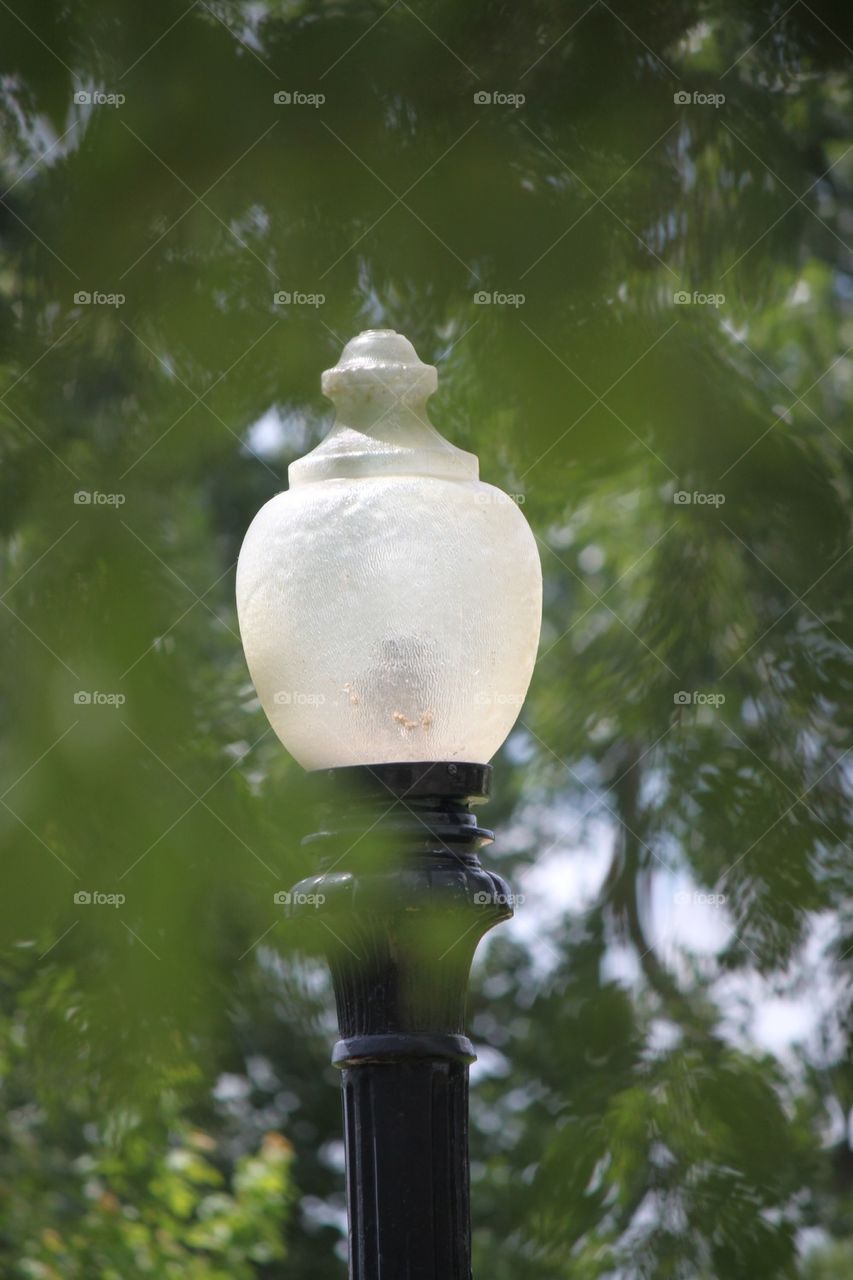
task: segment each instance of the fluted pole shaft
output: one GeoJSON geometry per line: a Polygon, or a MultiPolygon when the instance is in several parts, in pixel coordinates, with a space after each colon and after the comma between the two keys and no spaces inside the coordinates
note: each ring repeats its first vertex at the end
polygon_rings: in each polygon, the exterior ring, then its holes
{"type": "Polygon", "coordinates": [[[354,1280],[436,1280],[441,1276],[456,1280],[468,1280],[471,1274],[467,1132],[468,1064],[434,1058],[423,1060],[390,1059],[384,1063],[365,1063],[344,1069],[342,1078],[350,1229],[350,1277],[354,1280]]]}
{"type": "Polygon", "coordinates": [[[301,883],[294,892],[294,914],[320,923],[334,982],[341,1039],[333,1051],[333,1062],[341,1069],[347,1170],[350,1280],[471,1280],[471,1244],[468,1143],[468,1071],[475,1052],[464,1034],[465,999],[471,960],[484,932],[513,913],[507,884],[481,867],[477,852],[493,835],[478,826],[469,804],[488,795],[489,766],[431,763],[334,770],[325,775],[327,787],[345,786],[350,803],[306,843],[321,849],[327,869],[301,883]],[[364,842],[367,831],[378,832],[378,841],[364,842]]]}

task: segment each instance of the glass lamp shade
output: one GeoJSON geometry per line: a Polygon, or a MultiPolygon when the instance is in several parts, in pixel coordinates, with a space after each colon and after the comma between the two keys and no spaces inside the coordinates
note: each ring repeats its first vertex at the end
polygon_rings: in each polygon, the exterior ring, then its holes
{"type": "Polygon", "coordinates": [[[282,743],[305,769],[431,760],[487,763],[507,736],[518,715],[533,670],[541,621],[541,569],[534,537],[515,501],[479,479],[478,459],[447,442],[428,421],[425,403],[437,386],[436,369],[422,364],[408,339],[389,330],[367,330],[348,343],[337,366],[323,374],[322,390],[336,404],[337,421],[321,445],[289,467],[289,488],[262,507],[246,534],[236,571],[239,626],[249,669],[265,712],[282,743]]]}

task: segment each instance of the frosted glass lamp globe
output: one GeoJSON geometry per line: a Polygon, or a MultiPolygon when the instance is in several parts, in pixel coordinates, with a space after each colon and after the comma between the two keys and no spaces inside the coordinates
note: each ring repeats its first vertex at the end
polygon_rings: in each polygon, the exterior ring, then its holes
{"type": "Polygon", "coordinates": [[[262,705],[280,741],[306,769],[431,760],[487,763],[505,740],[518,714],[533,671],[541,620],[541,570],[534,537],[518,506],[498,489],[479,480],[478,458],[445,440],[428,421],[425,402],[438,386],[436,368],[422,364],[409,340],[391,330],[366,330],[348,343],[337,366],[323,373],[322,390],[336,404],[337,421],[319,446],[289,466],[289,489],[270,500],[258,513],[245,536],[237,568],[237,606],[244,653],[262,705]]]}

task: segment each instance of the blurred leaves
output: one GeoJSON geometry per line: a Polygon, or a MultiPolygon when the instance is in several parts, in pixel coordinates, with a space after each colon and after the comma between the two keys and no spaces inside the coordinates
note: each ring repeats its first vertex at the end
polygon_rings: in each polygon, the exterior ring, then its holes
{"type": "Polygon", "coordinates": [[[300,962],[273,895],[315,869],[298,839],[311,823],[305,787],[264,722],[242,663],[233,604],[233,569],[245,526],[329,424],[318,376],[361,327],[395,326],[441,369],[434,421],[522,505],[539,541],[545,575],[544,643],[527,706],[496,768],[494,865],[523,885],[558,854],[597,862],[592,891],[556,868],[531,931],[494,939],[476,970],[470,1021],[484,1054],[471,1108],[477,1268],[494,1280],[624,1276],[695,1280],[844,1275],[851,1224],[850,919],[850,300],[850,10],[837,2],[633,5],[272,2],[30,4],[0,6],[0,566],[3,639],[0,826],[7,874],[0,912],[9,1123],[2,1168],[25,1189],[0,1224],[3,1252],[34,1263],[26,1275],[134,1274],[143,1252],[155,1274],[340,1276],[344,1223],[330,990],[323,970],[300,962]],[[724,899],[714,949],[669,940],[659,914],[683,883],[724,899]],[[816,1008],[810,1041],[771,1055],[749,1023],[764,998],[807,994],[816,1008]],[[291,1193],[282,1131],[291,1142],[299,1203],[281,1264],[273,1208],[291,1193]],[[275,103],[279,91],[323,94],[321,106],[275,103]],[[279,292],[323,295],[319,306],[276,304],[279,292]],[[478,304],[481,290],[524,302],[478,304]],[[127,1137],[107,1152],[110,1123],[127,1137]]]}
{"type": "Polygon", "coordinates": [[[189,1124],[183,1109],[189,1097],[187,1071],[161,1072],[160,1089],[139,1111],[129,1097],[119,1109],[98,1104],[96,1081],[66,1089],[61,1103],[33,1104],[27,1074],[30,1035],[26,1018],[21,1012],[3,1023],[4,1115],[0,1177],[5,1207],[1,1237],[11,1276],[55,1280],[98,1275],[106,1280],[140,1274],[212,1280],[256,1276],[255,1264],[264,1265],[284,1256],[280,1225],[290,1194],[291,1147],[279,1133],[269,1132],[256,1152],[239,1157],[231,1168],[216,1139],[189,1124]]]}

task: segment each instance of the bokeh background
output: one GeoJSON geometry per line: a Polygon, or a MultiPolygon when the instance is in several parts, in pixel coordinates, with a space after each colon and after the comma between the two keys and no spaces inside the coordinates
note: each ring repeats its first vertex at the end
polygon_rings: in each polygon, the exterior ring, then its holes
{"type": "Polygon", "coordinates": [[[299,954],[274,896],[312,869],[298,839],[310,827],[301,775],[265,725],[240,652],[233,598],[235,557],[249,520],[331,422],[318,380],[351,335],[373,325],[404,331],[441,376],[431,415],[450,440],[480,455],[482,477],[516,496],[538,536],[545,578],[544,639],[529,699],[496,766],[489,861],[525,899],[480,951],[472,978],[474,1271],[491,1280],[754,1280],[755,1276],[839,1280],[853,1272],[850,844],[851,592],[851,10],[841,2],[690,0],[501,3],[182,0],[0,0],[0,469],[2,777],[0,1271],[29,1280],[162,1277],[340,1280],[345,1274],[345,1213],[331,990],[323,965],[299,954]]]}

